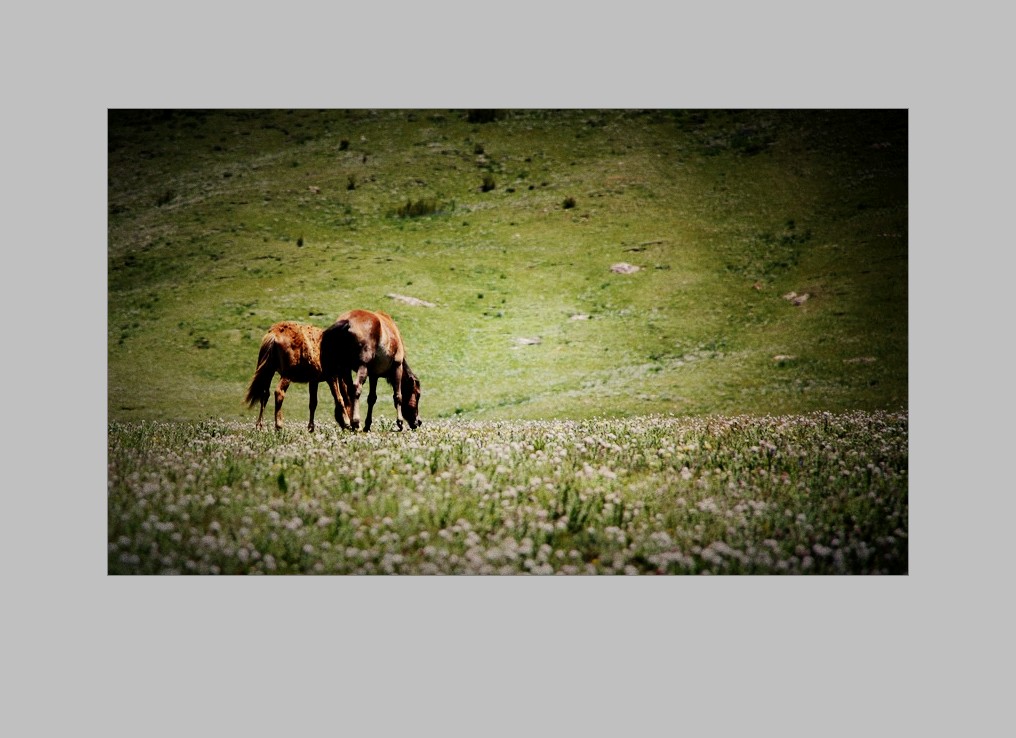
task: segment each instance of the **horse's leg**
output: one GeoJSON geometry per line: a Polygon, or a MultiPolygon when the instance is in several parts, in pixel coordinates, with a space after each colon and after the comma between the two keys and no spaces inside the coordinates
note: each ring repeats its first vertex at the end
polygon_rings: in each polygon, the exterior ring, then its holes
{"type": "Polygon", "coordinates": [[[343,372],[340,387],[344,404],[344,412],[348,427],[352,430],[353,404],[353,374],[351,370],[347,370],[343,372]]]}
{"type": "Polygon", "coordinates": [[[308,431],[313,432],[315,428],[314,421],[314,417],[318,399],[317,396],[318,386],[318,382],[312,380],[309,384],[309,393],[310,397],[309,402],[309,418],[308,431]]]}
{"type": "Polygon", "coordinates": [[[377,376],[369,376],[369,392],[367,400],[368,402],[366,418],[364,424],[364,432],[369,432],[372,424],[372,413],[375,402],[377,398],[376,389],[378,378],[377,376]]]}
{"type": "Polygon", "coordinates": [[[285,378],[281,378],[279,383],[275,392],[275,429],[282,429],[282,406],[287,388],[290,384],[290,380],[285,378]]]}
{"type": "Polygon", "coordinates": [[[348,404],[348,394],[347,387],[348,379],[344,379],[340,376],[338,377],[333,377],[328,380],[328,385],[334,401],[335,405],[334,415],[337,423],[344,429],[349,428],[349,422],[347,406],[348,404]]]}
{"type": "Polygon", "coordinates": [[[353,397],[352,401],[353,407],[353,415],[351,419],[351,426],[354,431],[360,428],[360,418],[359,403],[361,394],[362,386],[368,375],[368,370],[366,365],[361,365],[358,369],[353,389],[353,397]]]}
{"type": "Polygon", "coordinates": [[[392,381],[393,383],[393,399],[396,412],[396,424],[399,431],[403,430],[404,424],[404,419],[402,413],[402,395],[401,391],[403,370],[403,366],[400,362],[394,369],[392,381]]]}

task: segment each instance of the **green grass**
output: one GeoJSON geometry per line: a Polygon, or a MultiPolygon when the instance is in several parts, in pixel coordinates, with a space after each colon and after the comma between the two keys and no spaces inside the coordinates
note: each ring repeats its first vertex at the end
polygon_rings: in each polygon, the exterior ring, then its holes
{"type": "Polygon", "coordinates": [[[908,415],[881,411],[790,416],[677,418],[657,416],[577,421],[437,421],[416,432],[394,432],[387,421],[369,434],[343,433],[333,426],[312,434],[292,424],[281,431],[254,431],[247,422],[112,422],[109,429],[108,564],[109,573],[284,574],[622,574],[902,574],[908,570],[908,415]]]}
{"type": "MultiPolygon", "coordinates": [[[[639,416],[649,413],[757,415],[907,407],[907,116],[905,111],[501,111],[492,122],[469,122],[466,110],[113,111],[109,112],[108,413],[111,421],[231,419],[254,423],[241,398],[253,371],[260,339],[271,323],[288,318],[328,326],[344,310],[359,307],[389,311],[401,327],[413,368],[423,381],[422,417],[484,420],[639,416]],[[436,303],[436,308],[409,307],[385,296],[394,292],[436,303]],[[622,260],[642,267],[635,274],[613,274],[609,266],[622,260]],[[790,291],[810,296],[800,307],[780,297],[790,291]],[[539,344],[519,345],[518,338],[538,338],[539,344]],[[483,192],[485,177],[498,183],[483,192]]],[[[290,389],[286,416],[295,426],[307,418],[306,388],[290,389]]],[[[390,417],[388,402],[378,405],[380,418],[390,417]]]]}

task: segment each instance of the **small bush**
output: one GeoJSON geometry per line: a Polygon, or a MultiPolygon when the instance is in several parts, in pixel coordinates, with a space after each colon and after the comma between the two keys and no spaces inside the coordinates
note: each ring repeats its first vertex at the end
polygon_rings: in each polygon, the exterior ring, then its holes
{"type": "Polygon", "coordinates": [[[348,150],[350,143],[348,140],[344,139],[342,141],[341,139],[339,146],[339,150],[342,151],[348,150]]]}
{"type": "Polygon", "coordinates": [[[420,217],[434,214],[438,212],[440,208],[438,202],[434,199],[421,199],[416,201],[407,200],[407,202],[396,210],[396,216],[403,218],[409,218],[420,217]]]}
{"type": "Polygon", "coordinates": [[[564,200],[562,204],[564,209],[570,209],[576,207],[576,202],[573,197],[569,196],[564,200]]]}
{"type": "Polygon", "coordinates": [[[487,192],[492,190],[496,188],[496,183],[492,175],[484,175],[483,181],[481,187],[481,192],[487,192]]]}
{"type": "Polygon", "coordinates": [[[496,121],[500,115],[500,111],[492,109],[474,109],[467,112],[467,121],[470,123],[490,123],[496,121]]]}
{"type": "Polygon", "coordinates": [[[356,187],[356,183],[355,176],[351,174],[347,179],[347,190],[354,190],[356,187]]]}
{"type": "Polygon", "coordinates": [[[172,190],[167,190],[160,194],[156,200],[156,206],[160,207],[169,203],[176,197],[176,193],[172,190]]]}

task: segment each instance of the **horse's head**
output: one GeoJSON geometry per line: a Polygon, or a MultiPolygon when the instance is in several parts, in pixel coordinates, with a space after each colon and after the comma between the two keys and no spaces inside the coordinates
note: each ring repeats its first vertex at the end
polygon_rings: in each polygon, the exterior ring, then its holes
{"type": "Polygon", "coordinates": [[[411,429],[417,429],[423,424],[419,416],[419,404],[421,393],[421,385],[419,380],[412,372],[405,363],[402,380],[402,414],[411,429]]]}

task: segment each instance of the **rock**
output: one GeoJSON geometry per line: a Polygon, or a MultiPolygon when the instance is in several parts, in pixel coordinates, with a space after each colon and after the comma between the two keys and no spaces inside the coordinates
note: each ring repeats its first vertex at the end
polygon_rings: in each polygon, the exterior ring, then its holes
{"type": "Polygon", "coordinates": [[[519,345],[538,345],[543,341],[538,337],[533,338],[523,337],[516,338],[516,343],[519,345]]]}
{"type": "Polygon", "coordinates": [[[581,320],[587,320],[591,317],[586,314],[575,314],[570,316],[570,320],[576,321],[581,320]]]}
{"type": "Polygon", "coordinates": [[[612,272],[622,274],[630,274],[639,271],[641,267],[627,263],[623,262],[611,265],[610,269],[612,272]]]}
{"type": "Polygon", "coordinates": [[[434,303],[428,302],[414,297],[402,295],[394,293],[388,293],[386,296],[397,301],[413,306],[432,308],[437,306],[434,303]]]}

